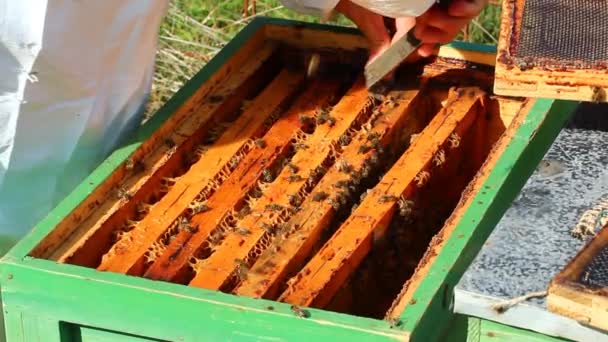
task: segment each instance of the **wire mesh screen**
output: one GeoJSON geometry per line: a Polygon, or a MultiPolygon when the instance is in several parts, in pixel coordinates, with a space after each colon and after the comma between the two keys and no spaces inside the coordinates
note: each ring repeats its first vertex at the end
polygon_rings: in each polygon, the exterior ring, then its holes
{"type": "Polygon", "coordinates": [[[562,0],[558,1],[536,0],[524,0],[523,15],[514,56],[519,62],[530,63],[539,65],[573,67],[578,69],[587,68],[604,68],[608,66],[608,0],[562,0]]]}
{"type": "Polygon", "coordinates": [[[591,262],[586,268],[581,276],[580,283],[587,286],[601,288],[608,287],[608,247],[606,247],[598,253],[591,262]]]}

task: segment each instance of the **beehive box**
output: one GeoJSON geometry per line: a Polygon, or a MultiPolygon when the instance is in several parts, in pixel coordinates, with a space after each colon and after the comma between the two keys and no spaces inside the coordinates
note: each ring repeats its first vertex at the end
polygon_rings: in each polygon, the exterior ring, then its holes
{"type": "Polygon", "coordinates": [[[557,101],[493,96],[494,48],[460,43],[442,48],[439,56],[398,70],[398,83],[385,94],[371,96],[365,88],[361,72],[366,59],[366,40],[353,29],[261,18],[252,22],[143,127],[132,143],[114,153],[2,260],[1,279],[7,334],[10,341],[119,340],[301,340],[310,338],[400,340],[432,340],[446,333],[451,321],[451,289],[568,118],[573,105],[557,101]],[[321,53],[321,74],[313,80],[305,77],[307,61],[313,52],[321,53]]]}

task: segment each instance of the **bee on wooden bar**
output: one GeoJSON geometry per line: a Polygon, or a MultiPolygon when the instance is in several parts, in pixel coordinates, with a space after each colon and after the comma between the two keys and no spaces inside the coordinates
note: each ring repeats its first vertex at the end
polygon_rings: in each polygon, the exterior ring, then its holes
{"type": "Polygon", "coordinates": [[[287,178],[288,182],[292,183],[295,182],[303,181],[305,179],[299,175],[289,175],[287,178]]]}
{"type": "Polygon", "coordinates": [[[291,311],[297,316],[303,318],[309,318],[310,316],[310,314],[307,310],[303,309],[296,305],[292,305],[291,307],[291,311]]]}
{"type": "Polygon", "coordinates": [[[379,203],[385,203],[398,200],[397,199],[397,197],[392,195],[382,195],[378,200],[379,203]]]}
{"type": "Polygon", "coordinates": [[[164,141],[165,145],[169,147],[170,148],[172,148],[176,146],[176,143],[170,138],[166,138],[164,141]]]}
{"type": "Polygon", "coordinates": [[[335,211],[338,211],[341,207],[341,201],[337,198],[341,196],[337,196],[336,198],[331,198],[329,201],[330,204],[335,211]]]}
{"type": "Polygon", "coordinates": [[[305,144],[300,142],[296,142],[294,145],[294,149],[297,151],[301,150],[308,149],[308,146],[305,144]]]}
{"type": "Polygon", "coordinates": [[[448,140],[450,144],[451,148],[457,148],[460,144],[460,136],[455,132],[449,136],[448,140]]]}
{"type": "Polygon", "coordinates": [[[240,235],[247,235],[251,234],[251,231],[245,228],[241,227],[238,227],[234,230],[240,235]]]}
{"type": "Polygon", "coordinates": [[[349,186],[350,182],[347,180],[338,180],[334,185],[335,187],[340,188],[345,188],[349,186]]]}
{"type": "Polygon", "coordinates": [[[119,199],[124,200],[130,200],[133,196],[129,191],[122,186],[116,190],[116,194],[119,199]]]}
{"type": "Polygon", "coordinates": [[[236,216],[237,216],[238,219],[242,219],[243,218],[249,214],[251,213],[251,207],[247,205],[244,205],[239,211],[236,216]]]}
{"type": "Polygon", "coordinates": [[[257,139],[255,139],[254,144],[259,148],[265,148],[267,145],[265,141],[263,139],[259,138],[257,139]]]}
{"type": "Polygon", "coordinates": [[[300,122],[301,123],[305,125],[308,124],[312,124],[314,119],[309,116],[302,114],[301,113],[298,117],[298,118],[300,122]]]}
{"type": "Polygon", "coordinates": [[[433,162],[434,162],[436,166],[438,166],[442,165],[445,161],[445,153],[444,151],[440,149],[435,155],[433,158],[433,162]]]}
{"type": "Polygon", "coordinates": [[[353,167],[347,161],[343,159],[340,159],[336,164],[337,169],[341,172],[348,174],[349,174],[353,171],[353,167]]]}
{"type": "Polygon", "coordinates": [[[347,134],[343,135],[339,138],[339,144],[343,146],[347,146],[351,141],[351,137],[347,134]]]}
{"type": "Polygon", "coordinates": [[[149,204],[143,202],[139,202],[141,203],[138,203],[136,209],[137,213],[141,214],[148,213],[150,209],[152,206],[149,204]]]}
{"type": "Polygon", "coordinates": [[[398,104],[397,100],[395,97],[391,96],[387,96],[386,99],[386,104],[389,109],[395,108],[398,104]]]}
{"type": "Polygon", "coordinates": [[[415,180],[418,186],[421,187],[428,181],[430,177],[430,173],[427,171],[421,171],[415,178],[415,180]]]}
{"type": "Polygon", "coordinates": [[[370,151],[372,148],[371,146],[363,145],[362,144],[359,148],[358,153],[360,154],[364,154],[370,151]]]}
{"type": "Polygon", "coordinates": [[[327,119],[327,123],[329,127],[333,127],[335,125],[336,121],[336,119],[334,117],[330,116],[327,119]]]}
{"type": "Polygon", "coordinates": [[[318,192],[317,192],[312,196],[313,201],[319,202],[324,200],[328,198],[329,196],[328,194],[322,191],[318,192]]]}
{"type": "Polygon", "coordinates": [[[209,211],[211,208],[204,203],[200,202],[195,202],[190,205],[191,212],[192,210],[192,215],[195,215],[204,212],[209,211]]]}
{"type": "Polygon", "coordinates": [[[223,230],[217,229],[210,234],[208,240],[210,245],[213,246],[218,245],[222,240],[224,235],[222,231],[223,230]]]}
{"type": "Polygon", "coordinates": [[[401,216],[405,217],[409,216],[412,212],[414,202],[410,200],[406,200],[403,196],[401,196],[398,202],[399,212],[401,216]]]}
{"type": "Polygon", "coordinates": [[[401,326],[402,322],[399,318],[395,317],[393,317],[388,319],[388,322],[390,326],[390,328],[393,328],[401,326]]]}
{"type": "Polygon", "coordinates": [[[295,165],[291,163],[288,163],[286,167],[288,168],[291,173],[295,174],[299,172],[299,170],[298,166],[295,165]]]}
{"type": "Polygon", "coordinates": [[[237,278],[241,281],[243,281],[247,279],[247,273],[249,272],[249,268],[247,264],[244,260],[239,259],[235,259],[235,262],[237,266],[236,269],[236,274],[237,278]]]}
{"type": "Polygon", "coordinates": [[[299,195],[297,194],[291,194],[287,196],[289,197],[288,198],[290,205],[295,206],[299,204],[301,199],[299,195]]]}
{"type": "Polygon", "coordinates": [[[272,225],[264,222],[260,225],[262,229],[269,233],[274,233],[274,228],[276,228],[272,225]]]}
{"type": "Polygon", "coordinates": [[[265,168],[262,172],[262,178],[264,182],[269,183],[273,181],[273,175],[271,171],[269,169],[265,168]]]}
{"type": "Polygon", "coordinates": [[[272,203],[265,206],[266,210],[275,211],[280,211],[284,209],[285,208],[281,205],[272,203]]]}
{"type": "Polygon", "coordinates": [[[379,139],[380,138],[380,134],[377,132],[373,132],[368,134],[366,139],[369,141],[374,141],[379,139]]]}

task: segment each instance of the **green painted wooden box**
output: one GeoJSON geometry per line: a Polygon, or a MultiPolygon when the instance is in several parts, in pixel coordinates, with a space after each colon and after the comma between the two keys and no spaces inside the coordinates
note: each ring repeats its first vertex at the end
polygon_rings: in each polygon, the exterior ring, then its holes
{"type": "MultiPolygon", "coordinates": [[[[64,262],[57,255],[69,241],[88,235],[88,231],[79,231],[79,225],[90,217],[113,209],[105,206],[103,199],[111,195],[116,183],[126,178],[133,169],[133,159],[153,155],[154,148],[167,143],[162,139],[184,119],[207,115],[190,109],[197,103],[214,102],[213,92],[220,79],[237,71],[249,57],[259,53],[262,41],[285,42],[289,56],[289,46],[331,52],[323,57],[338,60],[345,55],[356,55],[366,47],[364,38],[353,29],[265,18],[258,18],[252,22],[170,100],[151,121],[147,122],[130,144],[116,151],[0,261],[0,274],[6,334],[9,341],[107,341],[292,340],[406,340],[429,341],[444,338],[451,340],[481,340],[480,330],[497,331],[490,336],[513,337],[522,332],[472,318],[456,317],[451,312],[452,289],[500,218],[522,187],[572,112],[574,103],[544,99],[504,99],[482,117],[489,126],[500,127],[484,135],[492,144],[459,201],[428,245],[424,256],[402,292],[396,294],[387,320],[307,307],[307,315],[300,315],[287,303],[266,299],[258,299],[113,272],[103,272],[87,265],[64,262]]],[[[448,88],[451,83],[486,81],[486,90],[492,87],[492,71],[495,55],[494,47],[455,43],[441,49],[440,56],[450,68],[426,70],[436,75],[429,81],[448,88]],[[478,76],[467,82],[460,75],[464,73],[478,76]]],[[[297,67],[303,64],[295,57],[286,61],[297,67]]]]}

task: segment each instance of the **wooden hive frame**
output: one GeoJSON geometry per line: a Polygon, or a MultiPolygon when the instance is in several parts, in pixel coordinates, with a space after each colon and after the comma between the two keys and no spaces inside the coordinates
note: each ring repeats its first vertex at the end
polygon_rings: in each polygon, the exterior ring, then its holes
{"type": "Polygon", "coordinates": [[[351,339],[430,340],[444,333],[451,320],[450,300],[453,287],[568,118],[574,105],[558,101],[496,98],[471,85],[479,82],[491,87],[491,71],[495,56],[492,47],[456,43],[442,48],[438,62],[420,65],[430,88],[437,81],[446,91],[420,93],[416,87],[392,92],[382,101],[369,97],[356,73],[350,81],[305,83],[301,69],[291,68],[274,54],[280,43],[297,48],[331,51],[323,57],[341,59],[335,48],[357,57],[366,47],[365,39],[353,29],[264,18],[254,20],[148,122],[130,144],[116,151],[4,258],[1,263],[2,297],[10,341],[30,340],[35,333],[59,341],[73,336],[138,337],[142,339],[191,340],[232,336],[240,340],[249,337],[290,338],[308,336],[351,339]],[[384,320],[342,313],[353,304],[354,284],[348,281],[358,267],[374,262],[375,246],[386,244],[390,218],[409,212],[408,201],[413,199],[430,206],[437,191],[453,189],[444,193],[454,204],[439,231],[427,232],[428,238],[411,268],[404,288],[398,289],[384,320]],[[395,159],[346,221],[337,226],[336,234],[323,238],[323,229],[339,211],[346,188],[378,164],[378,152],[382,149],[395,159]],[[284,241],[274,253],[254,248],[270,236],[284,241]],[[251,226],[241,227],[233,223],[247,203],[251,226]],[[474,78],[448,90],[450,84],[463,71],[474,78]],[[462,177],[453,177],[455,169],[474,164],[462,177]],[[324,120],[311,132],[307,125],[311,118],[318,122],[324,120]],[[295,280],[286,289],[279,285],[290,277],[295,280]],[[221,244],[214,246],[215,231],[221,234],[221,244]],[[295,214],[288,210],[300,194],[295,214]],[[243,278],[240,271],[251,268],[254,272],[243,278]],[[432,182],[425,183],[427,172],[432,172],[432,182]],[[281,164],[287,156],[293,165],[281,164]],[[332,109],[317,111],[327,104],[332,109]]]}
{"type": "Polygon", "coordinates": [[[608,226],[604,226],[596,235],[566,266],[561,272],[556,275],[549,285],[547,299],[547,303],[548,309],[559,314],[575,319],[582,324],[606,331],[608,331],[608,287],[600,287],[594,288],[584,285],[580,280],[584,275],[585,270],[591,263],[596,256],[608,247],[608,226]]]}
{"type": "Polygon", "coordinates": [[[517,42],[521,29],[523,12],[526,0],[502,0],[501,22],[495,72],[496,76],[494,87],[494,92],[499,95],[510,96],[524,96],[538,98],[546,98],[581,101],[600,102],[608,102],[608,69],[605,62],[593,68],[579,68],[573,65],[558,65],[561,63],[553,61],[547,62],[542,65],[534,65],[529,61],[518,61],[514,54],[517,47],[517,42]]]}

